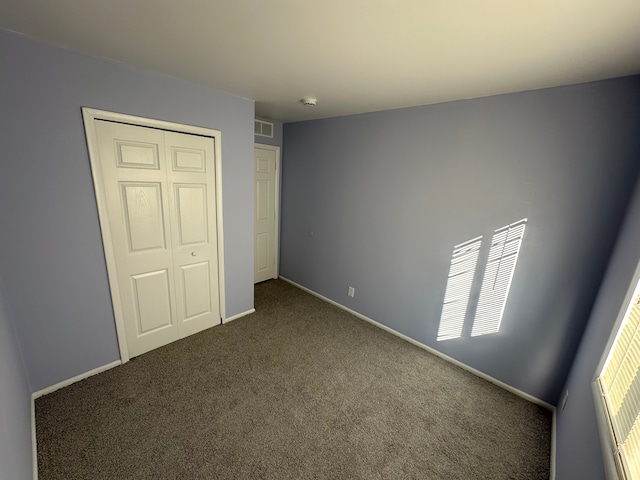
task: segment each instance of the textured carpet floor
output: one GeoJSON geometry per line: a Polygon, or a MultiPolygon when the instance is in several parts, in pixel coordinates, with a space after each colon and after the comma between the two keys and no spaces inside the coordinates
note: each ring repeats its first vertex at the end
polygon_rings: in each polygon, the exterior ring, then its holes
{"type": "Polygon", "coordinates": [[[278,279],[256,285],[256,313],[145,354],[128,363],[36,400],[39,479],[364,479],[549,479],[551,413],[350,315],[278,279]]]}

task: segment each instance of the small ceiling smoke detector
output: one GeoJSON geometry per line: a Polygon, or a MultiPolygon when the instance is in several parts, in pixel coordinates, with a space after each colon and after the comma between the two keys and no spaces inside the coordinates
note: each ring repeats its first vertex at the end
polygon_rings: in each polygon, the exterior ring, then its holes
{"type": "Polygon", "coordinates": [[[300,102],[305,106],[307,106],[312,107],[317,105],[317,99],[315,98],[307,97],[300,100],[300,102]]]}

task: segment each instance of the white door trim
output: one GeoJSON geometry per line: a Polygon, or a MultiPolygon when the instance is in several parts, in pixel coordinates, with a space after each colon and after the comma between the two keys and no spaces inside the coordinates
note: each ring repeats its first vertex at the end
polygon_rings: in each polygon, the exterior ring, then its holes
{"type": "Polygon", "coordinates": [[[223,232],[222,185],[221,132],[217,130],[194,126],[185,125],[158,120],[99,110],[83,107],[82,111],[89,155],[103,241],[108,276],[120,353],[122,364],[129,360],[121,298],[118,286],[115,257],[107,208],[106,195],[104,189],[99,159],[98,141],[95,126],[95,120],[104,120],[122,123],[214,138],[215,152],[216,223],[218,266],[219,302],[221,319],[225,319],[225,298],[223,232]]]}
{"type": "Polygon", "coordinates": [[[275,259],[275,274],[274,278],[278,278],[279,274],[279,254],[280,250],[279,239],[280,224],[279,220],[280,214],[280,197],[281,193],[280,189],[281,181],[281,170],[280,166],[281,160],[281,147],[264,144],[255,143],[253,148],[258,149],[273,151],[275,152],[276,161],[275,184],[275,233],[274,237],[275,259]]]}

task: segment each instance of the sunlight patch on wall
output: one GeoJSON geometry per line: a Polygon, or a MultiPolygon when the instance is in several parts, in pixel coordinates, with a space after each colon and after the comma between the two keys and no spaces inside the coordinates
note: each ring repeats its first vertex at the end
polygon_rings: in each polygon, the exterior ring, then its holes
{"type": "Polygon", "coordinates": [[[526,218],[495,230],[488,251],[481,286],[473,286],[481,250],[483,237],[481,236],[455,246],[451,260],[437,337],[437,341],[456,339],[462,336],[469,305],[472,298],[478,298],[471,330],[472,337],[496,333],[499,331],[523,238],[527,220],[526,218]]]}
{"type": "Polygon", "coordinates": [[[527,219],[524,219],[496,230],[492,239],[484,276],[482,283],[478,305],[470,336],[477,336],[497,333],[499,330],[507,300],[521,245],[527,219]]]}
{"type": "Polygon", "coordinates": [[[438,341],[459,338],[462,333],[472,286],[482,241],[481,236],[454,247],[447,283],[437,338],[438,341]]]}

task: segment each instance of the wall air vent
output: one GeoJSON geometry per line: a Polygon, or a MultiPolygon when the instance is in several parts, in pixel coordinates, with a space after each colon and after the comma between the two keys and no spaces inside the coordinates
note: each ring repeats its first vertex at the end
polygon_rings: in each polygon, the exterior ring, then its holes
{"type": "Polygon", "coordinates": [[[261,120],[255,119],[254,124],[254,134],[258,136],[268,137],[269,138],[273,138],[274,124],[269,122],[266,122],[261,120]]]}

